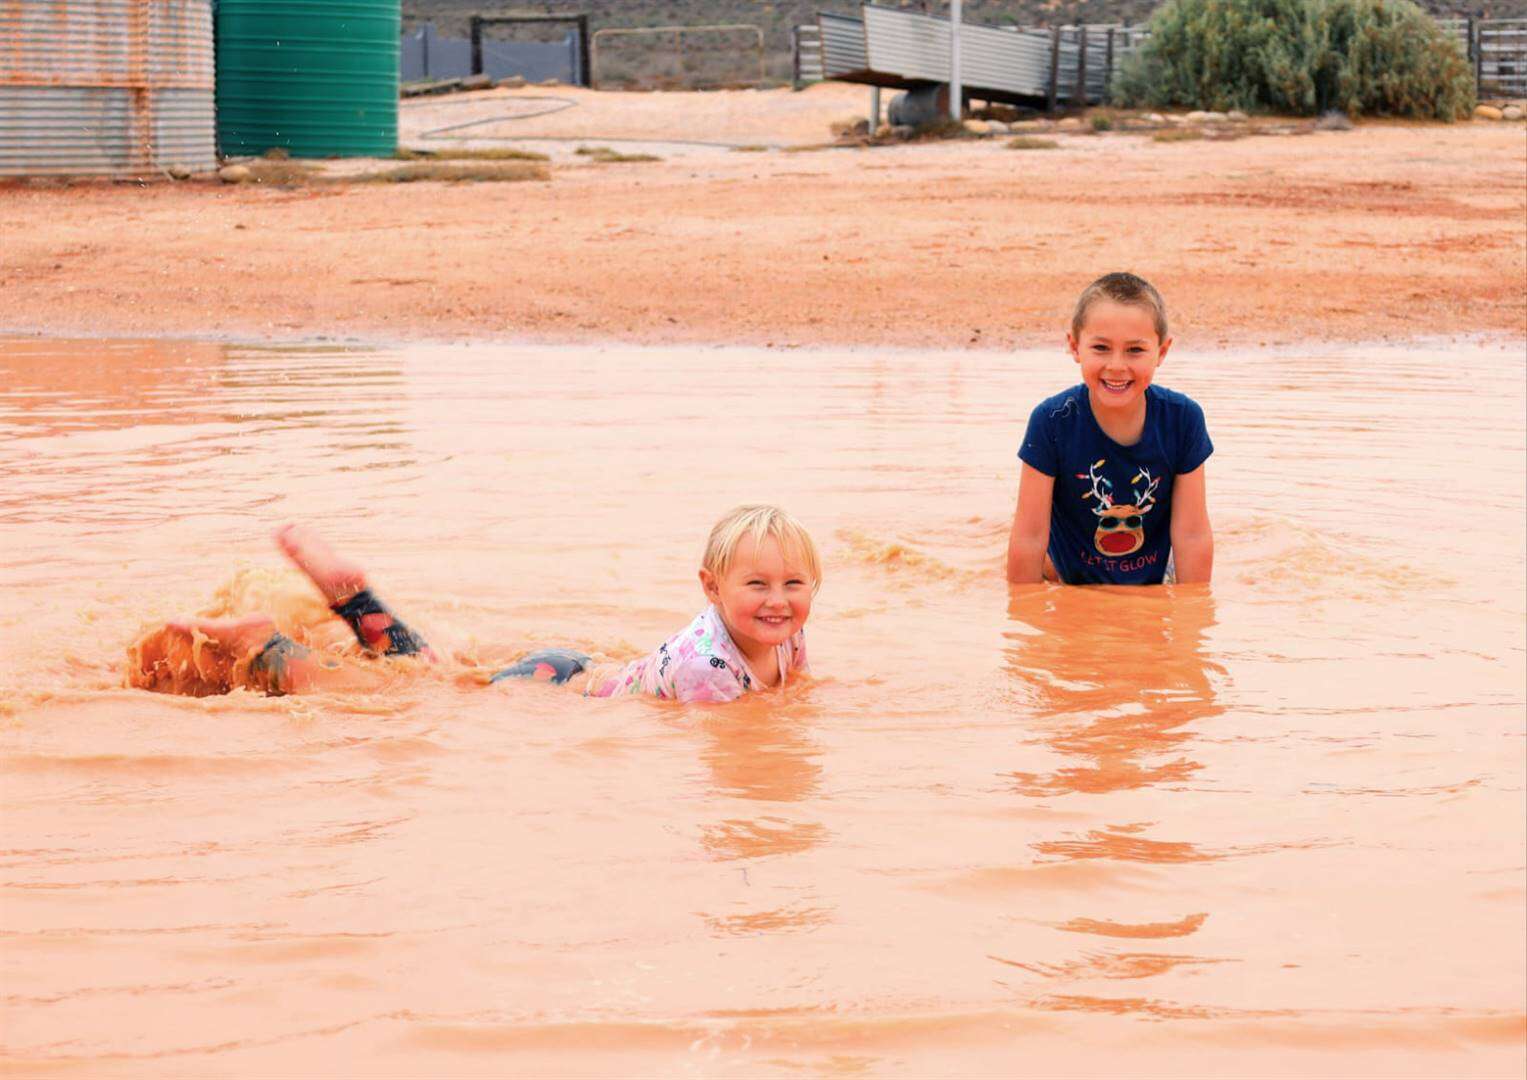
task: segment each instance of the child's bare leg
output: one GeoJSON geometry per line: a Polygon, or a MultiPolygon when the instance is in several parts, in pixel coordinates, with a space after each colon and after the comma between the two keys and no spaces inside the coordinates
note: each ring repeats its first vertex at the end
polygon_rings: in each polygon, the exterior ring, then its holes
{"type": "Polygon", "coordinates": [[[323,595],[333,611],[347,622],[364,648],[387,655],[421,655],[430,660],[436,659],[424,640],[393,615],[369,590],[366,574],[359,564],[339,554],[309,527],[294,524],[281,527],[274,535],[275,542],[292,562],[305,573],[323,595]]]}

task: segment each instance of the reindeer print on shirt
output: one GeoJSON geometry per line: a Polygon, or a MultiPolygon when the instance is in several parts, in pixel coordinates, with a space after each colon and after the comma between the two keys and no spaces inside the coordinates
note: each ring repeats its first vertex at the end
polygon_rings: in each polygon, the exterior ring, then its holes
{"type": "Polygon", "coordinates": [[[1090,508],[1098,520],[1093,542],[1097,552],[1113,558],[1125,556],[1140,550],[1145,544],[1144,519],[1155,505],[1155,495],[1161,479],[1151,477],[1149,470],[1142,465],[1130,481],[1131,485],[1137,485],[1144,481],[1144,488],[1131,486],[1132,502],[1120,504],[1113,502],[1114,485],[1101,471],[1107,458],[1092,463],[1088,472],[1075,474],[1077,479],[1090,481],[1090,489],[1082,493],[1082,499],[1095,498],[1098,502],[1090,508]]]}

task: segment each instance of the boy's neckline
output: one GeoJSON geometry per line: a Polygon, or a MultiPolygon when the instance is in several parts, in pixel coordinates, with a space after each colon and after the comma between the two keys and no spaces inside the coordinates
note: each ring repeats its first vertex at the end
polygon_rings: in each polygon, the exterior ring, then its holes
{"type": "Polygon", "coordinates": [[[1140,434],[1131,442],[1122,442],[1114,438],[1100,422],[1092,405],[1090,390],[1085,383],[1079,384],[1087,413],[1093,424],[1095,430],[1106,440],[1113,445],[1125,450],[1136,448],[1143,440],[1146,423],[1149,417],[1150,402],[1154,385],[1148,386],[1141,396],[1142,412],[1140,420],[1140,434]]]}

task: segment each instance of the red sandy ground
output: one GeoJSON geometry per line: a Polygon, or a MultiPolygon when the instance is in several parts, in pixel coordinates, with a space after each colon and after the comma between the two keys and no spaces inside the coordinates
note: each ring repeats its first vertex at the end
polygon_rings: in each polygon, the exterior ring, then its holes
{"type": "Polygon", "coordinates": [[[1527,133],[1521,124],[1475,123],[1447,126],[1364,125],[1351,132],[1168,144],[1137,135],[1062,136],[1060,150],[1010,151],[1001,139],[801,153],[708,151],[651,163],[554,165],[549,182],[331,186],[285,190],[204,182],[0,188],[0,329],[116,335],[217,334],[245,337],[493,338],[986,347],[1053,341],[1080,286],[1107,269],[1130,268],[1157,281],[1172,308],[1180,341],[1203,345],[1492,332],[1527,335],[1527,133]]]}

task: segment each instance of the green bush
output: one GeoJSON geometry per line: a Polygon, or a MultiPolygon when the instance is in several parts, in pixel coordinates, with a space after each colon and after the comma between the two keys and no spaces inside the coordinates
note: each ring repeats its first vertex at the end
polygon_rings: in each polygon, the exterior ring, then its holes
{"type": "Polygon", "coordinates": [[[1452,120],[1466,117],[1475,105],[1472,70],[1461,48],[1410,0],[1168,0],[1152,20],[1150,38],[1123,63],[1114,89],[1117,101],[1133,106],[1257,110],[1306,115],[1337,109],[1352,115],[1408,116],[1452,120]]]}

